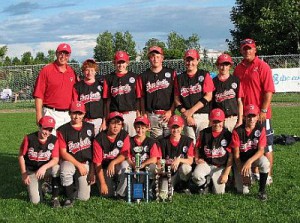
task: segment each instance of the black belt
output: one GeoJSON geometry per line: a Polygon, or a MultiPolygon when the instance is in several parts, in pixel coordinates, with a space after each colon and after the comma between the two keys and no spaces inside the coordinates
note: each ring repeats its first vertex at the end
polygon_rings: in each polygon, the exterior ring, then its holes
{"type": "Polygon", "coordinates": [[[52,107],[44,105],[43,106],[43,107],[57,111],[66,112],[70,110],[68,109],[59,109],[52,107]]]}

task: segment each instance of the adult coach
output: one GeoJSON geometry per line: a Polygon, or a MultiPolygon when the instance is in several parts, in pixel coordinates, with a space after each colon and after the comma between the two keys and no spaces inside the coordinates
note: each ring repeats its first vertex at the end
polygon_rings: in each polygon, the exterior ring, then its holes
{"type": "Polygon", "coordinates": [[[269,184],[272,183],[272,179],[273,153],[273,130],[271,126],[271,108],[270,104],[272,99],[272,96],[275,91],[274,83],[272,76],[272,72],[268,64],[263,61],[256,56],[257,50],[255,41],[251,39],[246,39],[241,42],[240,49],[243,59],[237,66],[234,71],[234,75],[240,78],[244,94],[243,103],[244,106],[251,104],[257,105],[260,109],[259,118],[259,122],[263,123],[266,129],[267,141],[267,145],[265,149],[265,155],[268,159],[270,163],[270,170],[268,179],[267,183],[269,184]]]}
{"type": "Polygon", "coordinates": [[[167,124],[175,109],[174,104],[174,81],[176,77],[176,72],[171,69],[163,67],[163,61],[164,57],[162,47],[154,46],[149,48],[148,52],[148,56],[150,63],[151,67],[141,74],[142,100],[141,106],[142,110],[142,113],[147,115],[150,121],[151,127],[150,134],[153,138],[164,137],[170,134],[167,124]]]}
{"type": "Polygon", "coordinates": [[[186,71],[178,76],[177,81],[175,85],[175,102],[179,111],[186,120],[186,125],[184,129],[185,135],[193,139],[195,144],[199,133],[204,128],[208,127],[209,123],[209,117],[210,108],[209,103],[212,98],[212,93],[214,89],[214,85],[212,79],[207,71],[202,70],[197,68],[200,61],[200,57],[198,51],[194,49],[190,49],[185,52],[184,61],[185,61],[186,71]]]}
{"type": "Polygon", "coordinates": [[[42,68],[36,80],[34,91],[33,95],[35,99],[36,115],[36,122],[38,122],[45,114],[54,118],[56,122],[55,129],[64,124],[70,121],[69,110],[72,98],[72,94],[73,86],[76,81],[76,75],[73,69],[68,65],[68,61],[70,57],[71,52],[71,48],[69,44],[65,43],[62,43],[58,45],[56,52],[56,60],[42,68]]]}

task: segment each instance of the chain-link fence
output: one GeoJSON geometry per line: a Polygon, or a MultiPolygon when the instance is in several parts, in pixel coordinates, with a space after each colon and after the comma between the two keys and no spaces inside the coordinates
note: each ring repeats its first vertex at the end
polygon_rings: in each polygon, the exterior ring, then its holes
{"type": "MultiPolygon", "coordinates": [[[[14,102],[18,104],[18,107],[34,107],[32,94],[36,78],[39,72],[44,65],[25,65],[21,66],[14,66],[0,67],[0,92],[2,93],[4,89],[11,89],[13,94],[9,95],[1,94],[0,108],[9,108],[13,106],[6,102],[14,102]]],[[[300,67],[300,55],[278,55],[274,56],[260,56],[260,58],[267,62],[272,68],[291,68],[300,67]]],[[[181,58],[177,60],[165,60],[162,64],[166,67],[174,69],[179,73],[183,72],[185,69],[184,62],[181,58]]],[[[132,61],[129,66],[129,70],[139,74],[146,70],[150,65],[149,61],[132,61]]],[[[212,73],[216,73],[217,69],[215,65],[216,58],[209,58],[201,61],[198,68],[204,69],[212,73]]],[[[99,65],[100,71],[98,75],[105,75],[114,71],[114,66],[112,62],[100,62],[99,65]]],[[[80,66],[82,64],[70,64],[79,76],[83,77],[80,66]]],[[[233,60],[235,65],[241,61],[242,57],[234,57],[233,60]]]]}

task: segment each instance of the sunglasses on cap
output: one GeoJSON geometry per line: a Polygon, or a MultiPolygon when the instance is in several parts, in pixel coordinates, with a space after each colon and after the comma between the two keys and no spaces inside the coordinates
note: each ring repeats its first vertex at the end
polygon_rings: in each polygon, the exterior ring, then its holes
{"type": "Polygon", "coordinates": [[[251,39],[244,39],[246,40],[242,40],[240,43],[241,45],[250,44],[255,44],[255,41],[251,39]]]}
{"type": "Polygon", "coordinates": [[[70,54],[70,53],[65,51],[56,52],[59,54],[57,55],[62,55],[69,56],[70,54]]]}

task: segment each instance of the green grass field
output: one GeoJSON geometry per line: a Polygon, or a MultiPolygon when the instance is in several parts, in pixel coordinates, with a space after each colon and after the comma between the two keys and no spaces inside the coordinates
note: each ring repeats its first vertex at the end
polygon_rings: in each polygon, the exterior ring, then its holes
{"type": "MultiPolygon", "coordinates": [[[[123,201],[114,201],[99,197],[97,190],[94,187],[92,198],[86,202],[77,201],[74,207],[70,209],[53,209],[47,204],[33,205],[28,202],[26,188],[22,184],[17,159],[18,149],[24,135],[36,130],[34,113],[0,113],[0,166],[1,170],[0,177],[1,181],[0,188],[0,222],[116,222],[300,222],[300,171],[300,142],[290,146],[275,146],[274,183],[268,189],[269,201],[262,203],[256,197],[258,188],[256,184],[249,195],[239,195],[232,191],[224,195],[194,195],[190,196],[179,194],[175,194],[171,203],[153,203],[129,204],[123,201]]],[[[300,135],[300,106],[275,106],[273,110],[273,124],[276,134],[291,134],[300,135]]]]}

